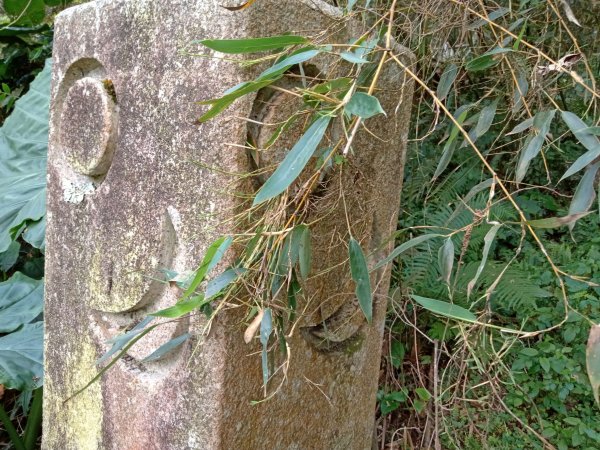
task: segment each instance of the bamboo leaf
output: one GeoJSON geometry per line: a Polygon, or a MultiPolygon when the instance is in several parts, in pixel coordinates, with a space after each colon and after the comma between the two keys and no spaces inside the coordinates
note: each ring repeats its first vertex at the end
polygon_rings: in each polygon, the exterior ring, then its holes
{"type": "Polygon", "coordinates": [[[309,277],[311,269],[312,260],[311,237],[311,232],[309,227],[305,225],[301,225],[301,232],[299,244],[299,261],[300,275],[303,280],[305,280],[309,277]]]}
{"type": "Polygon", "coordinates": [[[257,205],[273,198],[285,191],[300,174],[316,150],[323,137],[331,119],[331,116],[322,116],[315,121],[287,155],[274,172],[261,188],[254,199],[253,206],[257,205]]]}
{"type": "Polygon", "coordinates": [[[600,154],[600,142],[596,136],[586,131],[589,128],[587,124],[581,120],[578,116],[573,113],[566,111],[561,111],[561,115],[563,120],[580,143],[590,151],[597,152],[600,154]]]}
{"type": "Polygon", "coordinates": [[[141,362],[145,363],[150,362],[157,361],[163,358],[167,354],[174,350],[181,345],[191,337],[191,333],[186,333],[172,339],[166,343],[162,345],[149,355],[142,360],[141,362]]]}
{"type": "Polygon", "coordinates": [[[450,284],[450,280],[452,272],[454,261],[455,248],[451,238],[449,236],[440,248],[438,252],[438,261],[441,275],[442,279],[446,284],[450,284]]]}
{"type": "Polygon", "coordinates": [[[266,386],[269,378],[268,355],[268,343],[270,336],[272,332],[272,313],[270,308],[266,308],[262,317],[260,325],[260,339],[262,346],[261,358],[262,362],[263,386],[267,387],[266,386]]]}
{"type": "Polygon", "coordinates": [[[417,295],[411,295],[411,298],[424,308],[436,314],[453,319],[474,323],[478,320],[473,313],[466,309],[457,305],[442,301],[419,296],[417,295]]]}
{"type": "Polygon", "coordinates": [[[528,139],[525,149],[521,151],[519,161],[517,167],[515,178],[517,182],[521,182],[524,178],[531,162],[540,152],[547,136],[551,123],[556,111],[554,109],[549,111],[542,111],[537,114],[534,119],[533,126],[538,132],[534,137],[528,139]]]}
{"type": "Polygon", "coordinates": [[[438,234],[426,234],[414,238],[404,243],[397,247],[385,258],[381,260],[374,266],[372,270],[375,270],[388,264],[394,260],[400,255],[406,251],[422,243],[434,238],[440,237],[444,237],[444,235],[438,234]]]}
{"type": "Polygon", "coordinates": [[[555,217],[543,219],[535,220],[531,220],[527,221],[527,224],[535,228],[545,229],[549,229],[556,228],[563,226],[568,225],[590,214],[590,212],[586,212],[562,217],[555,217]]]}
{"type": "Polygon", "coordinates": [[[599,393],[600,387],[600,325],[594,325],[590,330],[586,352],[586,361],[587,371],[595,400],[600,407],[600,397],[599,393]]]}
{"type": "Polygon", "coordinates": [[[465,66],[466,70],[474,72],[477,71],[482,71],[492,67],[496,65],[502,60],[503,54],[508,53],[513,51],[509,48],[496,48],[480,56],[475,58],[468,62],[465,66]]]}
{"type": "Polygon", "coordinates": [[[501,228],[502,224],[495,224],[486,234],[484,241],[484,247],[482,257],[475,276],[468,284],[467,289],[467,297],[470,297],[471,293],[477,282],[486,264],[491,246],[499,229],[501,228]]]}
{"type": "MultiPolygon", "coordinates": [[[[571,202],[569,209],[569,216],[575,216],[575,215],[587,212],[593,204],[596,194],[595,188],[594,186],[597,172],[600,166],[600,161],[587,167],[582,178],[581,178],[571,202]]],[[[567,225],[571,231],[574,227],[577,219],[567,225]]]]}
{"type": "Polygon", "coordinates": [[[288,46],[305,44],[307,41],[306,37],[290,35],[277,36],[248,39],[234,39],[212,40],[211,39],[196,41],[193,43],[199,43],[211,49],[222,53],[233,54],[237,54],[268,51],[280,49],[288,46]]]}
{"type": "Polygon", "coordinates": [[[440,78],[440,80],[437,87],[436,94],[439,100],[443,101],[448,95],[452,86],[454,83],[458,74],[458,67],[454,64],[450,64],[444,71],[440,78]]]}
{"type": "Polygon", "coordinates": [[[214,242],[207,250],[205,255],[199,267],[196,271],[194,278],[184,293],[180,301],[183,301],[193,294],[205,277],[220,261],[227,250],[233,242],[232,237],[221,237],[214,242]]]}
{"type": "Polygon", "coordinates": [[[372,312],[373,307],[372,302],[372,294],[368,268],[367,265],[365,256],[359,243],[353,238],[351,238],[349,244],[349,251],[351,274],[356,286],[355,292],[361,309],[366,318],[368,323],[372,322],[372,312]]]}
{"type": "Polygon", "coordinates": [[[150,314],[150,316],[159,317],[169,318],[174,319],[182,317],[187,314],[209,303],[211,299],[205,298],[205,295],[199,295],[186,300],[180,301],[171,307],[155,312],[150,314]]]}

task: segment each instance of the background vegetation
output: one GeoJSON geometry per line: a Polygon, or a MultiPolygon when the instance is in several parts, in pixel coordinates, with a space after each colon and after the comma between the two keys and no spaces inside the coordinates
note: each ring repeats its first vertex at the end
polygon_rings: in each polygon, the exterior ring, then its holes
{"type": "MultiPolygon", "coordinates": [[[[359,20],[376,41],[368,52],[351,48],[341,57],[361,69],[375,65],[384,53],[394,63],[385,39],[387,34],[416,53],[417,65],[409,68],[417,81],[402,208],[393,258],[393,280],[380,384],[377,426],[378,448],[527,448],[600,448],[600,414],[586,369],[586,342],[592,325],[600,323],[598,209],[595,202],[600,153],[598,99],[600,5],[594,1],[536,0],[486,2],[477,0],[353,0],[339,2],[349,20],[359,20]]],[[[41,328],[44,209],[44,176],[47,123],[48,70],[42,71],[51,52],[52,20],[58,1],[4,1],[6,14],[0,27],[0,117],[4,122],[0,135],[0,383],[5,386],[0,416],[15,448],[34,448],[39,428],[41,371],[41,328]]],[[[216,244],[214,252],[230,244],[226,239],[216,244]]],[[[379,111],[371,104],[362,118],[379,111]]],[[[385,95],[385,86],[377,86],[374,95],[385,95]]]]}

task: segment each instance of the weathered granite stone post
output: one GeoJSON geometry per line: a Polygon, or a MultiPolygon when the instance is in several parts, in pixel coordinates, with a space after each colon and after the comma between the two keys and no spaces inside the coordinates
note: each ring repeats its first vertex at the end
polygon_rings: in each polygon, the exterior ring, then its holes
{"type": "MultiPolygon", "coordinates": [[[[315,214],[327,210],[328,216],[313,228],[315,275],[304,288],[307,308],[300,328],[289,343],[292,354],[286,382],[279,394],[267,402],[251,407],[250,401],[261,399],[262,383],[258,347],[242,342],[243,327],[234,312],[216,320],[208,337],[199,335],[205,322],[198,316],[157,329],[129,351],[102,379],[77,396],[65,401],[97,374],[96,359],[107,350],[106,341],[150,312],[176,303],[180,290],[154,279],[161,267],[181,271],[194,268],[209,244],[221,235],[235,233],[227,219],[240,206],[236,190],[251,189],[250,185],[236,185],[227,173],[249,172],[249,157],[242,148],[251,132],[259,144],[268,133],[238,118],[252,115],[283,118],[290,103],[276,95],[244,97],[217,119],[201,125],[195,121],[202,111],[195,101],[220,96],[224,90],[251,77],[250,70],[220,59],[195,57],[181,52],[193,39],[255,37],[294,32],[310,36],[327,28],[338,42],[348,42],[354,34],[339,20],[339,11],[319,0],[260,0],[247,10],[232,13],[220,7],[222,0],[103,0],[66,10],[56,20],[50,138],[46,289],[46,364],[43,447],[47,449],[363,449],[370,448],[389,272],[382,269],[371,274],[375,290],[374,323],[368,326],[357,306],[346,260],[348,235],[344,210],[334,194],[315,201],[315,214]],[[186,331],[196,336],[162,360],[142,364],[141,359],[159,345],[186,331]]],[[[381,75],[387,90],[378,96],[389,117],[370,118],[366,125],[381,141],[365,132],[359,133],[347,169],[333,175],[328,186],[343,186],[354,237],[377,259],[391,249],[386,240],[395,227],[403,172],[405,142],[412,87],[401,71],[389,64],[381,75]]],[[[316,62],[315,70],[326,73],[331,70],[325,58],[316,62]]]]}

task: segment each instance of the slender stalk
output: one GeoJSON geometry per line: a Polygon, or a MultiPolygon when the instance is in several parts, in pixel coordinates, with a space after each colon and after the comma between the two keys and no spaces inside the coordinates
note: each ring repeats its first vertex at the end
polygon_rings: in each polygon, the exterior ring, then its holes
{"type": "Polygon", "coordinates": [[[2,405],[0,403],[0,421],[2,422],[11,442],[14,446],[16,450],[27,450],[24,445],[22,440],[14,426],[11,421],[9,416],[2,405]]]}
{"type": "Polygon", "coordinates": [[[26,450],[34,450],[40,431],[42,420],[43,388],[40,387],[34,391],[32,403],[24,433],[24,445],[26,450]]]}

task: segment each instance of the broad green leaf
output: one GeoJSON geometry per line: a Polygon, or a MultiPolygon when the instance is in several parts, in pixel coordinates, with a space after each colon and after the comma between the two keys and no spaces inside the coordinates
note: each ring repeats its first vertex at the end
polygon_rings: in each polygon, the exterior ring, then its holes
{"type": "MultiPolygon", "coordinates": [[[[596,195],[595,186],[596,175],[600,166],[600,161],[587,167],[578,185],[569,207],[569,216],[573,216],[579,214],[587,212],[593,204],[596,195]]],[[[574,228],[576,221],[573,221],[567,225],[571,231],[574,228]]]]}
{"type": "Polygon", "coordinates": [[[437,87],[436,94],[439,100],[443,101],[448,95],[452,86],[453,85],[458,74],[458,67],[454,64],[450,64],[445,70],[441,76],[437,87]]]}
{"type": "Polygon", "coordinates": [[[512,52],[512,49],[508,48],[496,48],[480,56],[475,58],[468,62],[465,66],[466,70],[474,72],[477,71],[482,71],[492,67],[498,64],[506,53],[512,52]]]}
{"type": "Polygon", "coordinates": [[[194,278],[182,296],[181,301],[186,299],[194,293],[194,292],[207,275],[220,261],[227,250],[233,242],[232,237],[221,237],[214,242],[207,250],[203,259],[199,267],[196,271],[194,278]]]}
{"type": "Polygon", "coordinates": [[[43,280],[34,280],[18,272],[4,282],[0,283],[0,333],[10,333],[23,325],[31,322],[43,312],[43,302],[44,284],[43,280]]]}
{"type": "Polygon", "coordinates": [[[45,215],[46,181],[46,167],[48,136],[49,108],[51,64],[49,59],[44,69],[32,83],[28,92],[15,103],[15,109],[0,128],[0,252],[6,251],[12,242],[11,230],[17,229],[16,238],[26,223],[39,220],[45,215]]]}
{"type": "Polygon", "coordinates": [[[45,6],[43,0],[3,0],[4,11],[15,19],[14,25],[21,25],[28,26],[40,24],[45,19],[45,6]]]}
{"type": "Polygon", "coordinates": [[[205,305],[209,303],[212,299],[208,299],[203,295],[199,295],[194,297],[178,302],[173,306],[150,314],[150,316],[161,317],[173,319],[180,318],[205,305]]]}
{"type": "Polygon", "coordinates": [[[470,296],[486,264],[491,246],[499,229],[501,228],[502,224],[495,224],[486,234],[484,241],[484,247],[482,257],[474,278],[468,283],[467,290],[467,297],[471,297],[470,296]]]}
{"type": "Polygon", "coordinates": [[[272,332],[272,313],[270,308],[266,308],[262,317],[260,328],[260,341],[262,345],[261,359],[262,361],[263,387],[267,385],[269,377],[268,354],[268,343],[270,336],[272,332]]]}
{"type": "Polygon", "coordinates": [[[388,256],[377,263],[372,269],[375,270],[388,264],[394,260],[400,255],[406,251],[422,243],[431,239],[440,237],[444,237],[444,235],[438,234],[426,234],[414,238],[402,244],[394,249],[388,256]]]}
{"type": "Polygon", "coordinates": [[[460,320],[472,323],[475,323],[477,320],[476,316],[470,311],[460,306],[443,301],[428,298],[415,295],[410,295],[414,300],[424,308],[436,314],[453,319],[460,320]]]}
{"type": "Polygon", "coordinates": [[[316,150],[324,135],[331,120],[331,116],[322,116],[317,119],[294,146],[279,165],[275,171],[257,193],[252,206],[257,205],[273,198],[285,191],[300,174],[316,150]]]}
{"type": "Polygon", "coordinates": [[[600,406],[600,393],[599,395],[600,387],[600,325],[595,325],[591,327],[587,344],[586,355],[586,361],[587,371],[592,389],[593,394],[597,404],[600,406]]]}
{"type": "Polygon", "coordinates": [[[12,268],[17,261],[20,252],[21,244],[17,241],[13,241],[10,245],[8,249],[0,254],[0,271],[6,272],[12,268]]]}
{"type": "Polygon", "coordinates": [[[367,119],[380,114],[385,114],[378,99],[375,97],[362,92],[356,92],[345,107],[345,112],[350,115],[355,115],[363,119],[367,119]]]}
{"type": "Polygon", "coordinates": [[[23,239],[34,247],[39,249],[43,252],[45,252],[45,241],[46,219],[45,215],[43,218],[37,221],[28,223],[22,235],[23,239]]]}
{"type": "Polygon", "coordinates": [[[447,284],[450,284],[450,278],[451,278],[454,261],[455,250],[454,245],[452,240],[449,236],[440,248],[438,252],[438,261],[442,280],[447,284]]]}
{"type": "Polygon", "coordinates": [[[166,343],[162,345],[157,349],[149,355],[142,360],[143,363],[151,362],[159,360],[163,358],[167,354],[174,350],[181,345],[191,337],[191,333],[186,333],[172,339],[166,343]]]}
{"type": "Polygon", "coordinates": [[[532,220],[527,221],[527,224],[535,228],[546,229],[558,228],[559,227],[571,224],[584,217],[590,214],[590,212],[581,213],[560,217],[556,217],[548,218],[544,219],[532,220]]]}
{"type": "Polygon", "coordinates": [[[343,52],[339,54],[341,58],[351,63],[356,64],[365,64],[370,62],[370,61],[352,52],[343,52]]]}
{"type": "Polygon", "coordinates": [[[120,351],[137,336],[144,332],[147,328],[147,327],[155,318],[148,316],[132,328],[132,329],[114,337],[107,341],[108,343],[113,344],[111,348],[95,362],[99,365],[120,351]]]}
{"type": "Polygon", "coordinates": [[[34,324],[28,324],[16,331],[6,335],[0,338],[0,384],[9,389],[14,389],[23,391],[34,389],[42,385],[43,373],[43,322],[38,322],[34,324]]]}
{"type": "Polygon", "coordinates": [[[587,150],[597,152],[600,156],[600,142],[595,135],[586,131],[589,128],[587,124],[581,120],[578,116],[571,112],[565,111],[561,111],[561,115],[563,120],[577,139],[587,150]]]}
{"type": "Polygon", "coordinates": [[[524,178],[531,162],[540,152],[550,128],[551,123],[556,111],[554,109],[549,111],[542,111],[536,114],[533,124],[534,129],[537,131],[537,134],[527,141],[526,147],[521,151],[519,161],[517,167],[515,178],[517,182],[521,182],[524,178]]]}
{"type": "Polygon", "coordinates": [[[201,40],[195,42],[201,44],[211,49],[222,53],[235,54],[259,52],[274,50],[294,45],[306,44],[307,40],[304,36],[283,35],[277,36],[248,39],[201,40]]]}
{"type": "Polygon", "coordinates": [[[368,323],[372,322],[373,307],[371,286],[368,269],[365,256],[359,243],[353,238],[351,238],[349,244],[349,253],[351,273],[356,286],[355,292],[361,309],[366,318],[368,323]]]}

